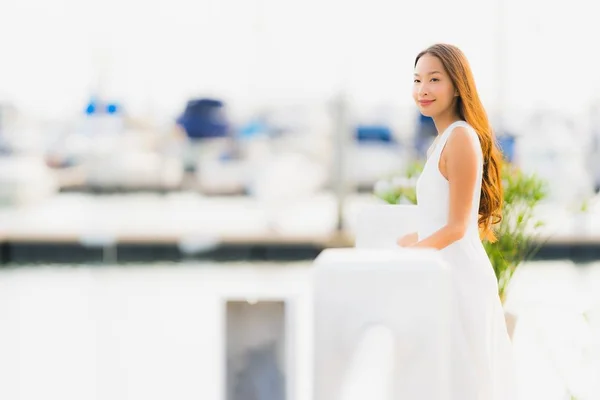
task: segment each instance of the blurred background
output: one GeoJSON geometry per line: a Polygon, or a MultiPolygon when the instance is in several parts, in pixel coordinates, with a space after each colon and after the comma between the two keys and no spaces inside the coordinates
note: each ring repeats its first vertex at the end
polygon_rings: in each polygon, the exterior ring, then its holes
{"type": "Polygon", "coordinates": [[[413,63],[417,52],[436,42],[453,43],[465,51],[506,159],[522,170],[547,180],[550,193],[538,210],[546,219],[540,251],[519,269],[506,305],[520,316],[514,339],[524,399],[600,399],[593,377],[600,377],[600,207],[596,202],[600,183],[600,73],[600,58],[594,48],[600,30],[593,2],[580,0],[552,3],[529,0],[464,0],[423,2],[314,0],[173,0],[169,1],[107,0],[1,0],[0,9],[0,314],[3,324],[17,327],[0,335],[0,348],[13,356],[0,365],[1,399],[77,398],[118,399],[182,398],[223,399],[310,399],[308,345],[301,337],[310,326],[310,268],[315,257],[326,248],[353,246],[359,209],[382,201],[372,194],[378,181],[399,174],[423,157],[435,135],[430,119],[420,117],[411,97],[413,63]],[[144,339],[149,330],[155,339],[144,339]]]}

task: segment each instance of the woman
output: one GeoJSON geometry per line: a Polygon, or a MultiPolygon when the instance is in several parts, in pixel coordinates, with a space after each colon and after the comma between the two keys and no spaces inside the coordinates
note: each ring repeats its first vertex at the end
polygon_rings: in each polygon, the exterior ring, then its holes
{"type": "Polygon", "coordinates": [[[453,369],[451,377],[453,400],[506,400],[515,398],[510,344],[494,272],[480,239],[495,240],[493,225],[501,221],[502,191],[500,173],[502,159],[486,114],[478,95],[470,67],[464,54],[455,46],[437,43],[420,53],[415,62],[413,96],[421,113],[434,119],[438,135],[430,149],[424,169],[417,183],[417,198],[419,214],[418,231],[399,238],[398,243],[402,247],[438,249],[451,270],[454,297],[451,358],[453,369]]]}

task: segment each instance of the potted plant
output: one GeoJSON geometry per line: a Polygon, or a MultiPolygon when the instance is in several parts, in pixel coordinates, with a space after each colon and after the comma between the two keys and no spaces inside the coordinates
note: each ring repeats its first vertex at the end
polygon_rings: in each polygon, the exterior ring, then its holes
{"type": "MultiPolygon", "coordinates": [[[[495,226],[497,241],[492,243],[488,241],[482,242],[489,257],[498,281],[499,295],[503,305],[506,299],[506,292],[514,273],[521,263],[531,258],[539,249],[542,243],[541,238],[541,229],[543,222],[536,217],[536,208],[548,195],[548,190],[546,182],[534,174],[526,174],[511,163],[504,163],[501,171],[504,191],[502,212],[503,218],[501,222],[495,226]]],[[[404,180],[393,178],[379,182],[375,187],[375,195],[388,203],[393,204],[409,203],[416,204],[416,191],[413,178],[423,169],[423,162],[416,162],[411,164],[403,176],[408,177],[404,180]]],[[[507,326],[511,335],[516,320],[513,315],[506,313],[507,326]]]]}

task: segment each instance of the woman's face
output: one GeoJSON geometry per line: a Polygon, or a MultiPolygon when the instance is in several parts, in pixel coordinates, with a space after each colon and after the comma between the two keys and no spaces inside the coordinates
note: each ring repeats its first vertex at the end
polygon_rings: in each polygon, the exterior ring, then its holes
{"type": "Polygon", "coordinates": [[[455,99],[458,95],[450,78],[444,68],[440,59],[429,54],[424,54],[418,61],[415,67],[414,76],[413,97],[420,111],[423,115],[435,118],[437,116],[442,115],[452,110],[455,105],[455,99]]]}

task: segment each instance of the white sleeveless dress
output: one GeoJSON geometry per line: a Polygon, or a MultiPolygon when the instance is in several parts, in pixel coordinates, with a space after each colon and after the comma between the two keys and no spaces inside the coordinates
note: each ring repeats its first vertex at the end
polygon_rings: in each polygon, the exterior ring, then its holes
{"type": "MultiPolygon", "coordinates": [[[[483,155],[479,146],[478,181],[472,197],[472,209],[467,232],[463,238],[439,251],[450,267],[453,286],[454,299],[452,321],[452,348],[450,352],[453,369],[451,373],[452,389],[451,400],[516,400],[516,389],[512,359],[512,346],[507,332],[503,309],[498,294],[498,284],[491,264],[479,237],[478,222],[478,214],[483,166],[483,155]]],[[[447,224],[449,211],[449,183],[438,169],[440,155],[455,127],[464,126],[479,144],[479,139],[473,128],[464,121],[457,121],[449,126],[441,135],[432,149],[422,172],[417,182],[417,200],[419,216],[418,236],[420,240],[432,234],[447,224]]]]}

